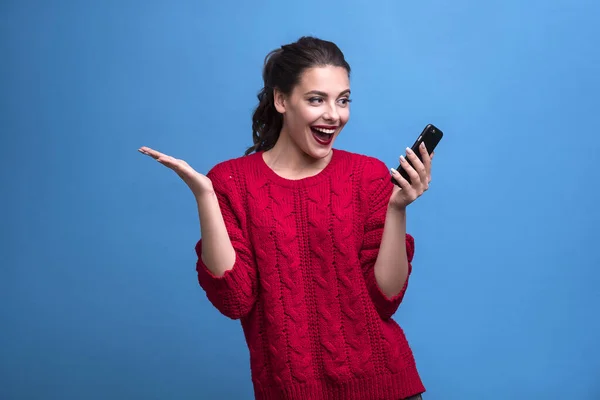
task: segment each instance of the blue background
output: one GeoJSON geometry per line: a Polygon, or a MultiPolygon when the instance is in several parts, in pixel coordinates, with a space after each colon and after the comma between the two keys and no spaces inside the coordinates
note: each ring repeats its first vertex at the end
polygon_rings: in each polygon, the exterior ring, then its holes
{"type": "Polygon", "coordinates": [[[352,66],[353,116],[335,146],[375,156],[392,167],[427,122],[436,124],[447,133],[436,153],[431,190],[409,208],[409,231],[417,238],[414,272],[405,302],[395,316],[408,334],[430,400],[475,399],[600,399],[600,258],[598,250],[600,141],[597,128],[600,83],[599,4],[591,0],[455,2],[436,0],[359,2],[205,1],[1,1],[0,6],[0,173],[2,196],[0,292],[0,399],[251,399],[248,353],[239,323],[221,316],[209,303],[196,281],[194,245],[200,234],[195,203],[185,184],[171,171],[135,151],[144,144],[185,160],[204,173],[219,161],[239,156],[251,142],[250,117],[260,88],[262,60],[269,50],[309,33],[337,42],[352,66]]]}

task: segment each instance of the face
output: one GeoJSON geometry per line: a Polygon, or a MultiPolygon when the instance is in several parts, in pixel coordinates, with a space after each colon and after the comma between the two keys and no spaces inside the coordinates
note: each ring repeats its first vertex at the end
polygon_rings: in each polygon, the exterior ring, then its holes
{"type": "Polygon", "coordinates": [[[291,94],[287,96],[279,92],[275,92],[275,105],[277,109],[284,117],[282,135],[288,135],[294,147],[311,157],[317,159],[323,158],[330,154],[334,141],[348,121],[350,113],[350,91],[348,73],[343,67],[326,66],[313,68],[306,70],[291,94]]]}

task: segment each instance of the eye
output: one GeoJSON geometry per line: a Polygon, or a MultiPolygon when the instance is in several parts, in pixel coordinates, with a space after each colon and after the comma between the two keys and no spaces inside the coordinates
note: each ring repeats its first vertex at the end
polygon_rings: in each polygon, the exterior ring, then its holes
{"type": "Polygon", "coordinates": [[[323,99],[319,97],[313,97],[308,100],[310,104],[314,105],[318,105],[322,103],[323,101],[323,99]]]}
{"type": "Polygon", "coordinates": [[[342,98],[337,101],[344,107],[347,107],[351,102],[352,100],[348,98],[342,98]]]}

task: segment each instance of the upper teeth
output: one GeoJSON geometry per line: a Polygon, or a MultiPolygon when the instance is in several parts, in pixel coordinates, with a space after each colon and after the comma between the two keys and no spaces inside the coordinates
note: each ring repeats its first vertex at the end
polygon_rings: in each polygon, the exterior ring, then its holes
{"type": "Polygon", "coordinates": [[[320,132],[327,134],[333,134],[335,131],[335,129],[331,129],[317,128],[315,127],[314,129],[320,132]]]}

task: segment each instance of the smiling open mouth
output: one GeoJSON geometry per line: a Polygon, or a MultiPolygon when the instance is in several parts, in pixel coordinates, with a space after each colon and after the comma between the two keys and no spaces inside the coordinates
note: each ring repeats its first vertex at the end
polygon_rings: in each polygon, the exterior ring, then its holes
{"type": "Polygon", "coordinates": [[[333,136],[336,131],[336,127],[322,127],[312,126],[311,130],[316,141],[323,145],[327,145],[331,143],[333,136]]]}

